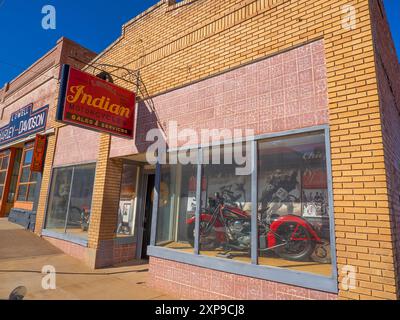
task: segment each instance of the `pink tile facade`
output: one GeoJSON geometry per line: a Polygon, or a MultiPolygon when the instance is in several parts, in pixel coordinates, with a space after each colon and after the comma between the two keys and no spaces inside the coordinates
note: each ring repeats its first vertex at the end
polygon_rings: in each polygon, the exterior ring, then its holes
{"type": "Polygon", "coordinates": [[[90,162],[95,162],[97,161],[99,145],[99,133],[73,126],[64,126],[59,129],[57,140],[57,144],[53,166],[69,165],[90,162]]]}
{"type": "MultiPolygon", "coordinates": [[[[194,129],[199,133],[201,129],[253,129],[256,135],[314,126],[328,123],[328,111],[327,80],[323,40],[321,40],[289,51],[275,56],[187,86],[155,97],[149,102],[139,104],[136,136],[134,141],[113,137],[110,157],[124,156],[144,152],[146,148],[146,133],[160,124],[166,129],[169,121],[177,121],[179,129],[194,129]]],[[[168,138],[173,138],[167,131],[168,138]]],[[[171,147],[176,146],[172,142],[171,147]]]]}
{"type": "Polygon", "coordinates": [[[181,299],[210,300],[224,300],[229,299],[252,300],[333,300],[337,299],[337,295],[289,285],[218,271],[208,269],[168,260],[150,257],[150,273],[149,280],[150,286],[157,288],[173,296],[181,299]]]}
{"type": "Polygon", "coordinates": [[[62,251],[68,255],[69,255],[79,260],[84,261],[85,261],[87,253],[87,248],[71,242],[66,241],[59,239],[43,236],[43,238],[62,251]]]}

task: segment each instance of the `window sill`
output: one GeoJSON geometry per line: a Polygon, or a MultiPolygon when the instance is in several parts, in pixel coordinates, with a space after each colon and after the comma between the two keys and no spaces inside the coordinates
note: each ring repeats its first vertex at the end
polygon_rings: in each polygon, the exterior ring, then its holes
{"type": "Polygon", "coordinates": [[[57,239],[62,240],[80,245],[81,246],[87,247],[88,245],[88,241],[85,239],[80,238],[69,234],[64,233],[60,233],[49,230],[43,229],[42,232],[42,236],[44,236],[57,239]]]}
{"type": "Polygon", "coordinates": [[[303,272],[291,270],[286,270],[275,267],[263,266],[252,264],[246,264],[242,262],[227,260],[222,258],[191,254],[184,252],[177,252],[176,250],[153,246],[148,246],[147,252],[149,256],[157,257],[210,269],[242,275],[265,280],[278,282],[331,293],[338,293],[337,280],[335,276],[329,277],[303,272]]]}

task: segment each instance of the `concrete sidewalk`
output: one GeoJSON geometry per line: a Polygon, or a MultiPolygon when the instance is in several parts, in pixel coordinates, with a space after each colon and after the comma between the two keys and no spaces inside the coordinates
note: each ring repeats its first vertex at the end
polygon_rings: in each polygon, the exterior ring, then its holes
{"type": "Polygon", "coordinates": [[[0,219],[0,299],[7,299],[10,292],[16,287],[22,285],[28,289],[25,299],[87,299],[91,300],[102,299],[146,300],[155,299],[165,300],[174,298],[147,287],[148,266],[146,261],[139,261],[121,266],[98,270],[92,270],[79,261],[65,254],[44,240],[16,225],[9,222],[5,219],[0,219]],[[44,275],[41,271],[44,265],[51,265],[56,268],[56,290],[44,290],[41,285],[44,275]]]}

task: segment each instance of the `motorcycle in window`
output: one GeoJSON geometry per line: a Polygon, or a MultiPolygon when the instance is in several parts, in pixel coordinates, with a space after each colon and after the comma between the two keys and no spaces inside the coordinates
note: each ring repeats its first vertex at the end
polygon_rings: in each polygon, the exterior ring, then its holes
{"type": "MultiPolygon", "coordinates": [[[[264,252],[273,250],[279,257],[289,260],[296,261],[302,261],[309,260],[314,251],[316,245],[322,242],[317,233],[309,222],[301,217],[291,214],[280,216],[275,213],[280,201],[276,201],[276,197],[285,198],[285,189],[278,189],[273,203],[266,206],[259,213],[257,221],[258,227],[259,251],[264,252]]],[[[217,248],[221,248],[226,251],[248,251],[250,254],[251,240],[251,215],[234,205],[225,203],[225,196],[216,193],[214,198],[210,197],[208,201],[208,207],[201,212],[200,217],[200,245],[203,250],[213,250],[217,248]]],[[[187,220],[187,235],[189,243],[194,247],[194,238],[195,216],[187,220]]]]}
{"type": "Polygon", "coordinates": [[[71,206],[69,209],[69,213],[68,220],[69,225],[78,226],[80,227],[82,231],[87,231],[89,227],[90,221],[90,207],[88,206],[83,206],[79,207],[75,206],[71,206]]]}

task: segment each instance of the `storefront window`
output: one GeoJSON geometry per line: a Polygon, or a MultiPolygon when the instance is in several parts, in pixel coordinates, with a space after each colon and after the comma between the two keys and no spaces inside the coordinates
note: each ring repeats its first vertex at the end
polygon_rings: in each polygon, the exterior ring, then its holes
{"type": "Polygon", "coordinates": [[[202,159],[201,165],[161,165],[160,198],[157,217],[156,245],[193,253],[193,247],[199,247],[199,255],[222,258],[231,261],[259,264],[259,272],[265,271],[269,277],[267,266],[280,269],[319,275],[328,279],[332,277],[331,226],[330,190],[328,180],[327,158],[325,140],[325,132],[314,132],[260,140],[233,146],[224,145],[201,149],[202,159]],[[200,209],[199,234],[199,244],[195,246],[193,234],[195,228],[194,219],[196,209],[200,209]],[[196,189],[201,190],[200,197],[201,203],[197,206],[196,189]],[[196,180],[197,169],[201,170],[201,181],[196,180]],[[252,228],[252,220],[257,221],[257,227],[252,228]],[[257,243],[257,251],[251,245],[257,243]]]}
{"type": "Polygon", "coordinates": [[[73,174],[72,185],[70,195],[70,201],[66,228],[66,232],[85,238],[89,227],[90,221],[91,206],[93,189],[95,172],[95,164],[91,165],[74,167],[73,174]]]}
{"type": "Polygon", "coordinates": [[[258,142],[258,159],[259,245],[259,264],[331,276],[330,234],[326,158],[324,134],[309,134],[299,136],[262,141],[258,142]]]}
{"type": "Polygon", "coordinates": [[[196,152],[193,152],[190,164],[183,165],[177,164],[161,165],[161,177],[159,198],[159,202],[156,237],[156,245],[186,252],[193,253],[195,220],[196,200],[196,184],[197,178],[196,152]]]}
{"type": "Polygon", "coordinates": [[[69,196],[71,185],[72,174],[73,168],[69,167],[67,168],[58,168],[54,169],[53,174],[52,182],[47,214],[46,229],[50,229],[57,232],[65,233],[65,220],[67,215],[68,209],[69,196]]]}
{"type": "Polygon", "coordinates": [[[238,154],[243,155],[250,151],[245,144],[241,145],[218,147],[208,148],[203,150],[204,157],[202,168],[202,204],[200,222],[200,253],[204,255],[221,257],[241,261],[250,262],[251,256],[251,171],[244,172],[240,172],[241,165],[237,164],[238,154]]]}
{"type": "Polygon", "coordinates": [[[20,170],[19,178],[18,183],[17,197],[17,201],[25,201],[32,202],[34,201],[36,186],[37,188],[38,173],[34,172],[31,172],[30,168],[32,160],[33,152],[33,143],[28,143],[30,144],[25,145],[22,156],[22,164],[20,170]]]}
{"type": "Polygon", "coordinates": [[[135,223],[137,207],[137,191],[139,180],[139,175],[140,169],[137,165],[126,163],[123,166],[123,168],[119,208],[118,217],[117,228],[116,233],[118,237],[130,236],[134,235],[135,231],[135,223]]]}
{"type": "Polygon", "coordinates": [[[95,172],[95,164],[85,165],[61,168],[55,168],[53,172],[53,176],[48,208],[46,224],[46,229],[62,233],[68,233],[81,238],[86,239],[88,230],[90,223],[90,214],[93,189],[95,172]]]}

